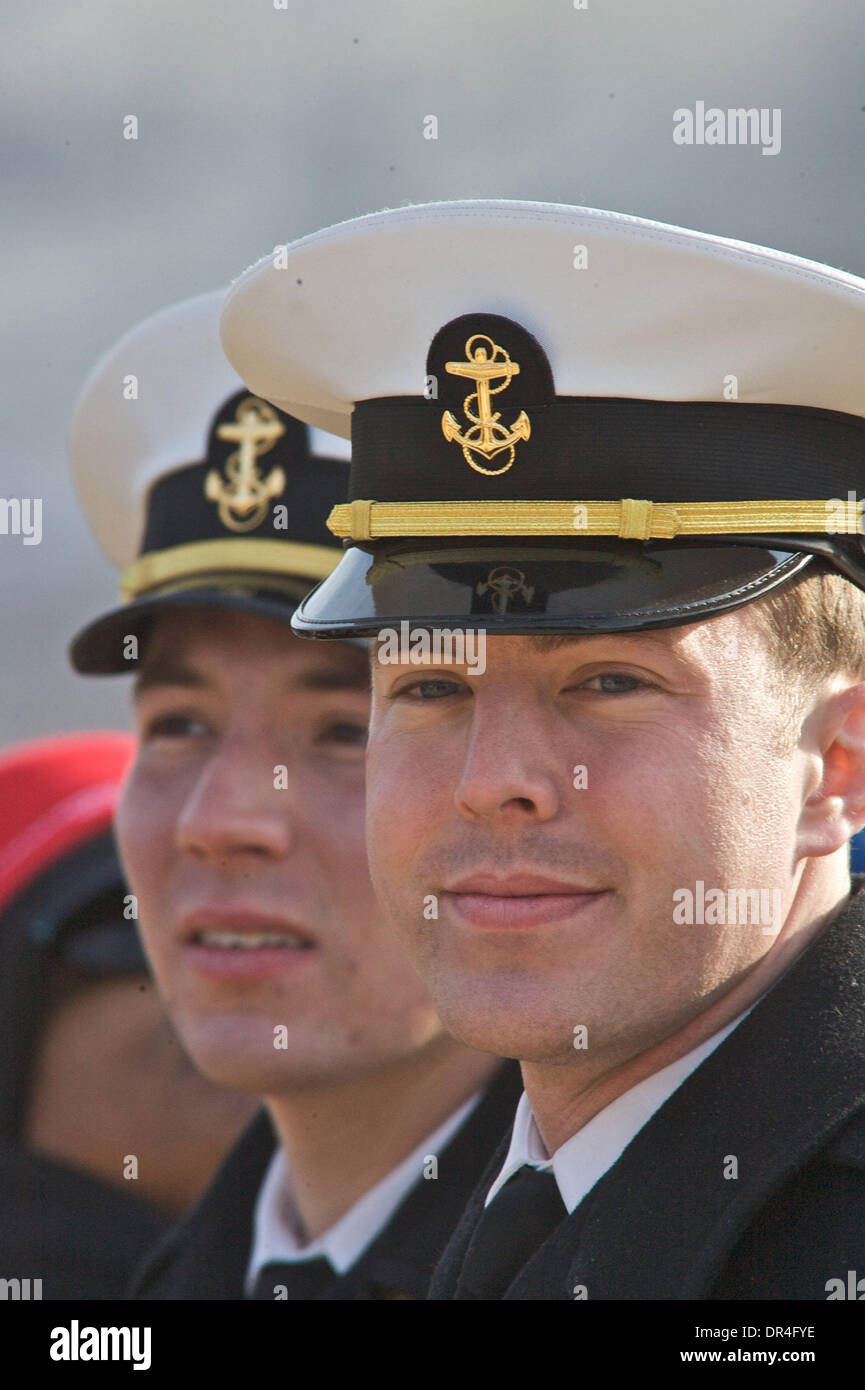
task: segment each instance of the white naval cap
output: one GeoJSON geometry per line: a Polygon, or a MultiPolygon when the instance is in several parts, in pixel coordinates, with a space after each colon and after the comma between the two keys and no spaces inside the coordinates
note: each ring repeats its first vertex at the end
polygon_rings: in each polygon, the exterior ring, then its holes
{"type": "Polygon", "coordinates": [[[499,200],[467,200],[401,208],[353,219],[299,239],[280,254],[262,258],[235,281],[225,301],[221,330],[226,355],[252,390],[290,412],[348,437],[355,401],[423,393],[423,353],[443,323],[481,309],[516,320],[543,344],[559,395],[689,401],[723,401],[726,379],[736,376],[739,401],[818,407],[857,414],[865,411],[865,356],[862,352],[865,280],[786,253],[622,214],[583,207],[499,200]]]}
{"type": "Polygon", "coordinates": [[[253,391],[300,418],[352,438],[351,502],[331,514],[331,530],[351,543],[338,569],[297,612],[295,628],[320,635],[375,631],[382,621],[481,622],[493,631],[636,628],[690,622],[756,598],[821,556],[865,586],[861,538],[832,531],[830,503],[865,482],[865,282],[851,274],[773,250],[616,213],[554,204],[475,200],[414,206],[361,217],[304,237],[253,265],[231,286],[220,328],[226,355],[253,391]]]}
{"type": "Polygon", "coordinates": [[[75,409],[69,437],[70,462],[76,489],[100,546],[121,571],[122,595],[131,602],[93,622],[73,642],[72,659],[77,669],[91,673],[125,671],[135,664],[124,657],[121,639],[142,630],[159,607],[194,602],[207,606],[246,606],[287,618],[303,594],[334,567],[342,551],[323,523],[329,508],[345,497],[350,449],[345,440],[308,427],[252,396],[223,356],[217,328],[225,291],[221,289],[170,307],[140,323],[102,357],[86,382],[75,409]]]}
{"type": "MultiPolygon", "coordinates": [[[[179,467],[206,458],[211,420],[226,400],[246,388],[227,360],[220,344],[218,326],[226,291],[222,289],[191,298],[158,312],[125,334],[98,362],[87,379],[76,404],[69,433],[69,458],[74,484],[100,547],[118,568],[124,569],[137,558],[146,523],[147,497],[153,484],[179,467]]],[[[317,430],[309,440],[312,454],[349,460],[350,450],[342,439],[317,430]]]]}

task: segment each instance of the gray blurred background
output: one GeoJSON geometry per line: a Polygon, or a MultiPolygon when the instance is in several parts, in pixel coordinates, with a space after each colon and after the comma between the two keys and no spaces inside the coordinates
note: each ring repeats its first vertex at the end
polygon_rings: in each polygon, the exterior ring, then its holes
{"type": "Polygon", "coordinates": [[[126,678],[82,679],[66,669],[64,647],[78,624],[114,602],[116,575],[96,550],[66,477],[65,432],[78,391],[97,357],[135,323],[172,302],[222,285],[271,248],[336,220],[413,201],[494,196],[589,204],[774,246],[865,274],[863,151],[865,132],[865,17],[860,0],[591,0],[579,11],[571,0],[329,0],[324,4],[275,0],[82,0],[3,0],[0,128],[4,289],[0,336],[4,406],[0,496],[43,497],[43,541],[38,547],[0,534],[0,582],[2,586],[0,744],[57,730],[128,724],[126,678]],[[759,147],[682,147],[672,142],[673,111],[700,101],[709,106],[782,108],[782,145],[777,156],[763,156],[759,147]],[[123,139],[123,117],[138,116],[139,139],[123,139]],[[422,137],[427,114],[438,119],[438,140],[422,137]]]}

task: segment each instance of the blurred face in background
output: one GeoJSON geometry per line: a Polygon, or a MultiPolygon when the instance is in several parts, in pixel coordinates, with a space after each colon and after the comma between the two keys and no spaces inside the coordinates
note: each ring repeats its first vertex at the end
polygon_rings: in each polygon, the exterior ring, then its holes
{"type": "Polygon", "coordinates": [[[212,1083],[195,1069],[178,1041],[149,975],[143,970],[98,978],[57,965],[47,971],[48,1012],[34,1051],[23,1137],[27,1147],[54,1156],[170,1212],[181,1212],[195,1200],[258,1105],[254,1098],[212,1083]],[[132,1182],[123,1174],[127,1154],[137,1159],[137,1176],[132,1182]]]}
{"type": "Polygon", "coordinates": [[[121,800],[117,820],[119,844],[138,907],[143,941],[161,994],[190,1057],[212,1079],[267,1095],[355,1078],[451,1043],[403,949],[381,921],[367,872],[364,818],[364,759],[369,706],[367,654],[342,643],[312,643],[295,638],[286,623],[256,614],[188,610],[161,617],[147,642],[134,695],[140,748],[121,800]]]}

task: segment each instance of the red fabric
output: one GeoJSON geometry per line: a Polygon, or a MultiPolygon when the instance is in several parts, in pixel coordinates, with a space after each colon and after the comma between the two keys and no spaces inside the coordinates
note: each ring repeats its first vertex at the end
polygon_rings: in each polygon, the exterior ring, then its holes
{"type": "Polygon", "coordinates": [[[62,735],[18,745],[0,755],[0,911],[50,865],[110,826],[121,782],[131,762],[136,744],[132,736],[120,733],[100,732],[62,735]]]}

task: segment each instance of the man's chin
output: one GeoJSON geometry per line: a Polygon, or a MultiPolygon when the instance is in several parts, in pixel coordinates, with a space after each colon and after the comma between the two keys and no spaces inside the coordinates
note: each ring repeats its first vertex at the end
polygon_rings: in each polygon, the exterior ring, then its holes
{"type": "MultiPolygon", "coordinates": [[[[200,1049],[193,1056],[194,1065],[205,1078],[219,1086],[259,1096],[274,1088],[277,1079],[273,1059],[253,1056],[240,1056],[210,1049],[200,1049]]],[[[280,1083],[285,1084],[285,1074],[279,1076],[280,1083]]]]}
{"type": "Polygon", "coordinates": [[[210,1018],[175,1019],[175,1026],[183,1047],[196,1069],[211,1082],[221,1086],[260,1095],[278,1078],[283,1079],[290,1065],[286,1050],[277,1050],[275,1032],[265,1019],[229,1015],[210,1018]]]}
{"type": "Polygon", "coordinates": [[[454,993],[444,992],[435,999],[439,1014],[447,1030],[461,1042],[477,1050],[519,1060],[545,1062],[573,1062],[575,1042],[574,1026],[578,1021],[564,1018],[562,1009],[553,1012],[548,998],[534,1008],[525,999],[515,1000],[511,989],[503,994],[479,987],[454,993]]]}
{"type": "Polygon", "coordinates": [[[271,1098],[347,1083],[375,1066],[352,1049],[334,1047],[332,1038],[310,1035],[294,1038],[289,1031],[283,1037],[271,1030],[268,1041],[262,1042],[257,1029],[254,1036],[244,1036],[243,1029],[226,1025],[224,1031],[214,1027],[188,1033],[185,1046],[196,1068],[209,1080],[219,1085],[262,1097],[271,1098]]]}

